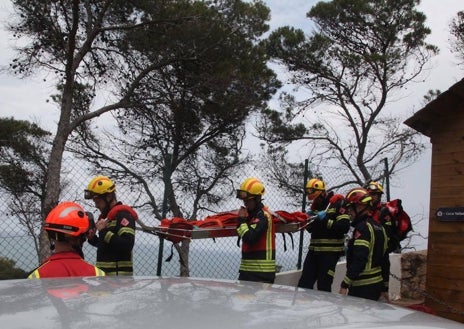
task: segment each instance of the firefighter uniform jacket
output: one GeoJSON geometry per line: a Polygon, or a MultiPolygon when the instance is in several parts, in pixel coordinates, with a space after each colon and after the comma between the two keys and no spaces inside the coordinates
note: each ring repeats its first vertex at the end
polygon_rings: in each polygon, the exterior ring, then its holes
{"type": "Polygon", "coordinates": [[[60,252],[52,255],[45,260],[43,264],[31,273],[28,277],[29,279],[40,278],[65,277],[96,276],[105,276],[105,273],[97,267],[94,266],[82,259],[80,255],[76,252],[60,252]]]}
{"type": "Polygon", "coordinates": [[[242,255],[240,267],[240,279],[251,281],[267,282],[274,283],[276,269],[275,258],[275,228],[273,224],[271,215],[263,209],[264,207],[261,203],[254,212],[250,213],[246,219],[242,219],[237,228],[237,232],[242,241],[242,255]]]}
{"type": "Polygon", "coordinates": [[[354,226],[353,237],[348,243],[347,262],[347,270],[343,281],[341,284],[342,288],[374,285],[379,284],[381,285],[388,281],[389,274],[387,268],[383,265],[387,263],[386,258],[388,258],[387,247],[388,239],[384,228],[371,217],[367,215],[362,218],[354,221],[352,225],[354,226]]]}
{"type": "MultiPolygon", "coordinates": [[[[311,233],[311,237],[309,249],[317,253],[326,253],[326,252],[339,254],[340,256],[344,254],[345,250],[345,234],[349,231],[350,225],[350,218],[342,206],[342,200],[338,200],[335,204],[330,206],[326,213],[326,218],[322,220],[317,219],[308,227],[308,231],[311,233]]],[[[316,212],[326,209],[329,204],[329,201],[335,193],[329,192],[323,201],[318,207],[318,209],[311,209],[316,212]]]]}
{"type": "MultiPolygon", "coordinates": [[[[138,217],[136,212],[130,207],[119,202],[113,207],[112,207],[106,217],[108,221],[106,228],[100,231],[98,236],[88,242],[97,247],[97,259],[96,266],[104,270],[107,275],[133,275],[133,269],[132,251],[135,240],[135,221],[138,217]]],[[[102,213],[98,219],[105,218],[102,213]]]]}

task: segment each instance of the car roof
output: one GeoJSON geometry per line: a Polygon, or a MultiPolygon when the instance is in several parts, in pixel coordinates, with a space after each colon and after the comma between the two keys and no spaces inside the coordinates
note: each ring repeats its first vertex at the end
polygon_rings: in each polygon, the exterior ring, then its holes
{"type": "Polygon", "coordinates": [[[420,328],[464,328],[463,324],[406,308],[368,300],[313,290],[308,290],[286,286],[250,282],[189,278],[132,277],[107,277],[70,278],[54,279],[10,280],[0,281],[0,321],[2,328],[91,328],[161,328],[165,329],[250,328],[269,329],[280,328],[420,328]]]}

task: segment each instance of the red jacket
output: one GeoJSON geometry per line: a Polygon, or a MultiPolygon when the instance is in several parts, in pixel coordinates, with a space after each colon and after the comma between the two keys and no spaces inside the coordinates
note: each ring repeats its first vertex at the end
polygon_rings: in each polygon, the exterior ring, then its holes
{"type": "Polygon", "coordinates": [[[28,278],[32,279],[37,278],[66,277],[95,276],[105,276],[105,273],[101,270],[82,259],[76,252],[60,252],[52,255],[44,261],[44,263],[31,273],[28,278]]]}

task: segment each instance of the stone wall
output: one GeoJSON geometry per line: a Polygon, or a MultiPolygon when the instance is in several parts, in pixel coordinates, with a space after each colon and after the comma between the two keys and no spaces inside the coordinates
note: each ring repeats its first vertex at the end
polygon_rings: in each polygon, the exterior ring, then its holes
{"type": "Polygon", "coordinates": [[[401,298],[419,300],[423,300],[424,298],[423,292],[425,291],[426,273],[427,250],[422,250],[424,251],[410,252],[402,254],[401,261],[401,298]]]}
{"type": "MultiPolygon", "coordinates": [[[[392,302],[406,305],[420,303],[424,301],[424,297],[426,274],[426,264],[427,250],[396,254],[394,253],[390,254],[390,260],[391,266],[390,271],[392,275],[389,280],[389,297],[392,302]]],[[[276,279],[275,283],[285,285],[296,286],[301,274],[300,270],[277,273],[276,279]]],[[[334,280],[332,287],[332,292],[338,293],[340,285],[346,271],[346,263],[343,261],[337,264],[334,280]]]]}

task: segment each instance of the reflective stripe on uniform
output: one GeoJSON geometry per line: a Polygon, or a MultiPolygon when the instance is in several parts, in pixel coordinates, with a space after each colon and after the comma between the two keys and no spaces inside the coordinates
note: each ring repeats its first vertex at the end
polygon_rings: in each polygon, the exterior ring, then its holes
{"type": "Polygon", "coordinates": [[[98,276],[106,276],[106,273],[97,267],[95,267],[95,275],[98,276]]]}
{"type": "Polygon", "coordinates": [[[117,234],[120,236],[123,234],[128,234],[135,235],[135,230],[129,227],[123,227],[120,229],[119,230],[117,234]]]}
{"type": "Polygon", "coordinates": [[[108,233],[107,231],[104,237],[104,242],[109,244],[111,239],[114,234],[113,232],[109,231],[108,233]]]}
{"type": "Polygon", "coordinates": [[[345,239],[312,239],[310,244],[309,249],[310,250],[318,252],[343,252],[345,248],[344,243],[345,239]]]}
{"type": "Polygon", "coordinates": [[[132,266],[133,268],[133,262],[131,261],[114,261],[116,262],[108,261],[96,261],[96,266],[104,272],[107,276],[112,275],[132,275],[133,273],[132,266]]]}
{"type": "Polygon", "coordinates": [[[273,260],[273,255],[274,253],[272,241],[273,235],[272,229],[273,225],[272,219],[270,215],[266,212],[265,211],[265,215],[266,217],[268,222],[268,226],[266,240],[266,260],[272,260],[274,264],[274,272],[275,270],[275,260],[273,260]]]}
{"type": "MultiPolygon", "coordinates": [[[[370,234],[371,240],[370,242],[366,240],[358,239],[354,240],[354,245],[368,248],[368,258],[365,267],[359,277],[353,280],[351,280],[345,277],[344,282],[350,284],[353,286],[363,286],[370,285],[383,282],[382,272],[382,268],[380,266],[372,267],[373,263],[373,257],[375,242],[375,234],[374,229],[371,224],[366,224],[370,234]]],[[[384,243],[384,250],[386,250],[386,243],[384,243]]],[[[385,232],[383,232],[385,239],[385,232]]]]}
{"type": "Polygon", "coordinates": [[[362,286],[369,285],[377,283],[383,282],[383,279],[381,275],[366,279],[358,279],[353,281],[351,285],[352,286],[362,286]]]}
{"type": "Polygon", "coordinates": [[[245,259],[241,261],[240,268],[241,271],[258,272],[274,272],[275,270],[275,261],[273,260],[259,260],[255,259],[251,260],[245,259]]]}

